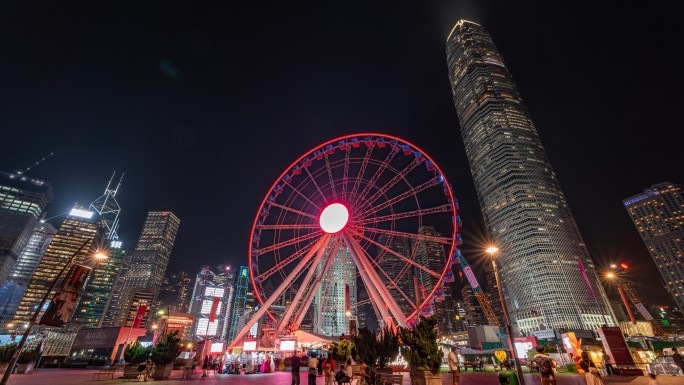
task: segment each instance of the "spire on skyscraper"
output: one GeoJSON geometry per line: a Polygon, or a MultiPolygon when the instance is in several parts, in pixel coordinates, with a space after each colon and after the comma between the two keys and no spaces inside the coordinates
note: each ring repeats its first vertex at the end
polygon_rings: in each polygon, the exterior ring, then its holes
{"type": "Polygon", "coordinates": [[[103,194],[89,205],[89,209],[96,211],[100,217],[105,230],[105,239],[110,240],[114,240],[118,239],[117,231],[119,223],[119,216],[121,209],[115,197],[120,186],[125,173],[122,173],[120,178],[115,188],[111,188],[116,172],[114,171],[103,194]]]}

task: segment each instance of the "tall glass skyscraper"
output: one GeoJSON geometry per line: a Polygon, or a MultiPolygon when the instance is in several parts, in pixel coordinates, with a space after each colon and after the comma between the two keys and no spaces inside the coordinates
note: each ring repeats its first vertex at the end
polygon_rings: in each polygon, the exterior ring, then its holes
{"type": "MultiPolygon", "coordinates": [[[[351,255],[345,247],[340,247],[320,285],[315,295],[314,314],[314,333],[330,336],[337,336],[349,333],[349,315],[345,314],[346,310],[346,292],[349,285],[349,309],[355,309],[357,304],[357,297],[356,276],[357,270],[351,255]]],[[[318,269],[322,269],[326,260],[322,260],[319,264],[318,269]]]]}
{"type": "Polygon", "coordinates": [[[655,263],[659,270],[666,288],[672,295],[679,309],[684,309],[684,187],[666,182],[649,187],[642,193],[629,198],[623,201],[626,208],[655,263]]]}
{"type": "Polygon", "coordinates": [[[32,234],[36,225],[43,214],[46,204],[52,197],[52,188],[50,184],[44,181],[13,173],[0,172],[0,286],[4,283],[32,234]]]}
{"type": "Polygon", "coordinates": [[[603,289],[599,284],[595,269],[535,127],[500,53],[486,30],[476,23],[460,20],[453,28],[447,39],[447,60],[454,102],[459,118],[461,132],[484,219],[488,232],[501,251],[497,255],[500,261],[502,284],[513,322],[524,332],[542,329],[557,328],[595,329],[603,324],[614,324],[603,289]]]}
{"type": "Polygon", "coordinates": [[[179,218],[171,212],[166,211],[162,212],[148,212],[135,248],[133,252],[125,257],[123,265],[114,285],[111,296],[100,325],[104,327],[113,326],[118,326],[119,312],[127,310],[124,301],[130,289],[144,289],[148,292],[153,291],[157,293],[161,288],[180,223],[179,218]]]}

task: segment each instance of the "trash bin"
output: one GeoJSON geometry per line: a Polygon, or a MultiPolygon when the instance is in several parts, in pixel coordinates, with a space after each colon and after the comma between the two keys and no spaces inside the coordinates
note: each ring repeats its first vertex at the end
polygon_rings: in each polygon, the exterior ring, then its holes
{"type": "Polygon", "coordinates": [[[515,371],[501,371],[498,376],[499,382],[499,384],[512,385],[518,385],[518,381],[517,376],[515,371]]]}

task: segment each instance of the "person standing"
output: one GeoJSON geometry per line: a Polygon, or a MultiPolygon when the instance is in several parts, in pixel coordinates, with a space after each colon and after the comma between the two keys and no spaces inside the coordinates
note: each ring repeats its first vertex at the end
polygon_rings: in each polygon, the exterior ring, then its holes
{"type": "Polygon", "coordinates": [[[291,368],[292,380],[291,385],[299,385],[300,383],[300,375],[301,359],[296,354],[291,357],[290,358],[291,368]]]}
{"type": "Polygon", "coordinates": [[[672,349],[673,354],[672,356],[674,364],[679,367],[683,374],[684,372],[684,361],[682,357],[676,348],[672,349]]]}
{"type": "Polygon", "coordinates": [[[542,385],[556,385],[556,380],[554,371],[555,363],[551,357],[544,354],[545,350],[544,346],[537,346],[535,350],[539,353],[532,358],[538,367],[540,372],[542,385]]]}
{"type": "Polygon", "coordinates": [[[316,378],[318,370],[318,364],[319,360],[316,358],[316,354],[312,352],[311,357],[308,361],[308,385],[316,385],[316,378]]]}
{"type": "Polygon", "coordinates": [[[202,365],[203,373],[201,377],[207,377],[208,374],[208,370],[211,364],[211,360],[209,356],[207,355],[205,355],[202,365]]]}
{"type": "Polygon", "coordinates": [[[615,371],[611,363],[611,360],[609,355],[604,353],[602,357],[604,366],[606,370],[606,375],[610,376],[615,374],[615,371]]]}
{"type": "Polygon", "coordinates": [[[604,385],[599,372],[593,361],[589,357],[588,352],[582,352],[581,355],[580,365],[581,369],[585,371],[585,377],[587,381],[587,385],[604,385]]]}
{"type": "Polygon", "coordinates": [[[325,385],[331,385],[333,384],[333,380],[335,369],[335,364],[331,353],[329,353],[328,356],[321,366],[323,366],[323,370],[325,377],[325,385]]]}
{"type": "Polygon", "coordinates": [[[451,350],[447,358],[447,362],[450,370],[452,374],[453,384],[458,385],[460,378],[460,370],[459,361],[457,349],[454,345],[451,350]]]}

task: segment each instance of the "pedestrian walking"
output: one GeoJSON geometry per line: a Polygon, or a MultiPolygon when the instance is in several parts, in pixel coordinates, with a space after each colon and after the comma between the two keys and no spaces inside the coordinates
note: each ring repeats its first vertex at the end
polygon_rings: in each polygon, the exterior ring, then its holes
{"type": "Polygon", "coordinates": [[[335,371],[335,364],[333,359],[332,358],[332,352],[329,352],[328,356],[324,362],[323,363],[323,369],[325,377],[325,385],[332,385],[335,371]]]}
{"type": "Polygon", "coordinates": [[[542,385],[556,385],[556,379],[554,371],[555,363],[551,357],[544,354],[545,350],[544,346],[537,346],[535,351],[539,352],[533,358],[533,360],[539,369],[542,385]]]}
{"type": "Polygon", "coordinates": [[[203,373],[201,377],[207,377],[208,373],[208,370],[211,364],[211,360],[209,356],[207,355],[205,355],[202,365],[203,373]]]}
{"type": "Polygon", "coordinates": [[[605,367],[606,373],[609,376],[614,375],[615,371],[612,365],[610,356],[608,354],[604,353],[602,357],[604,366],[605,367]]]}
{"type": "Polygon", "coordinates": [[[587,353],[588,352],[582,352],[581,355],[580,366],[583,371],[584,369],[587,385],[602,385],[604,384],[601,378],[601,376],[596,366],[587,353]]]}
{"type": "Polygon", "coordinates": [[[673,355],[672,356],[674,364],[679,367],[682,372],[684,373],[684,361],[682,357],[676,348],[673,348],[672,351],[673,351],[673,355]]]}
{"type": "Polygon", "coordinates": [[[318,368],[317,370],[319,360],[316,358],[316,354],[312,352],[311,357],[308,361],[308,385],[316,385],[316,379],[318,368]]]}
{"type": "Polygon", "coordinates": [[[300,383],[300,374],[301,360],[296,354],[291,357],[290,358],[291,368],[292,380],[291,385],[299,385],[300,383]]]}
{"type": "Polygon", "coordinates": [[[457,352],[457,348],[454,346],[448,356],[447,361],[450,370],[452,374],[453,384],[456,385],[460,382],[460,371],[458,354],[457,352]]]}
{"type": "Polygon", "coordinates": [[[323,359],[321,356],[318,360],[318,364],[317,368],[318,376],[322,376],[323,374],[323,359]]]}

